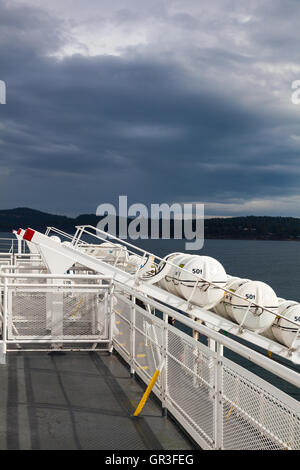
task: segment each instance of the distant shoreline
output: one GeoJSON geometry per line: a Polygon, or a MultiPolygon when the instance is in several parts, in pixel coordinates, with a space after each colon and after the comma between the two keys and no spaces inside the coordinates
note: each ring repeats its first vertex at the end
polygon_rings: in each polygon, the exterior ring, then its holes
{"type": "MultiPolygon", "coordinates": [[[[278,238],[274,239],[262,238],[234,238],[208,237],[204,237],[204,241],[209,240],[230,241],[264,241],[275,242],[279,241],[290,242],[300,242],[300,239],[282,238],[283,239],[278,238]]],[[[11,231],[7,232],[3,231],[4,232],[0,232],[0,236],[3,238],[15,238],[15,236],[11,231]]],[[[159,238],[160,239],[155,238],[151,239],[149,236],[148,240],[155,240],[157,241],[166,240],[168,239],[159,238]]],[[[188,239],[183,238],[181,239],[176,239],[178,240],[189,241],[188,239]]],[[[175,238],[171,238],[168,240],[177,240],[175,239],[175,238]]],[[[73,233],[69,233],[69,235],[73,236],[73,233]]],[[[130,238],[128,238],[126,241],[130,240],[130,238]]],[[[148,239],[143,239],[146,240],[148,239]]]]}
{"type": "Polygon", "coordinates": [[[299,242],[300,240],[299,238],[239,238],[235,237],[230,238],[220,237],[205,237],[205,239],[222,240],[235,240],[254,241],[290,241],[299,242]]]}
{"type": "MultiPolygon", "coordinates": [[[[233,240],[251,240],[274,241],[300,241],[300,218],[293,217],[253,216],[240,216],[242,217],[216,218],[204,219],[204,239],[233,240]]],[[[59,215],[51,214],[28,208],[17,208],[8,210],[0,210],[0,232],[5,233],[9,233],[14,229],[31,227],[39,231],[44,232],[49,227],[55,227],[65,232],[72,234],[75,226],[87,225],[96,226],[103,219],[95,214],[83,214],[76,217],[70,217],[59,215]]],[[[174,221],[171,217],[170,222],[170,239],[174,239],[174,221]]],[[[151,220],[147,218],[149,239],[151,239],[151,220]]],[[[195,220],[191,220],[191,227],[195,233],[197,227],[195,220]]],[[[160,218],[158,234],[162,235],[162,221],[160,218]]],[[[116,227],[119,227],[119,218],[117,215],[116,220],[116,227]]],[[[134,220],[129,218],[127,222],[128,225],[134,220]]],[[[184,224],[182,227],[184,234],[184,224]]]]}

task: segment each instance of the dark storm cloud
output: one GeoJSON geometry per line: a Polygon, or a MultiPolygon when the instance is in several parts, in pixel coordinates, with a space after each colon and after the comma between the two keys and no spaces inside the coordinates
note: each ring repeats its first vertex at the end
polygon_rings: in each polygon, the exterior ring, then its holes
{"type": "MultiPolygon", "coordinates": [[[[294,196],[299,194],[299,154],[300,144],[297,140],[299,117],[273,103],[260,87],[255,94],[256,84],[243,86],[243,76],[258,74],[252,52],[247,54],[224,47],[195,47],[190,52],[190,59],[197,68],[197,81],[190,67],[174,56],[149,51],[149,45],[142,54],[141,47],[131,47],[120,56],[77,54],[59,59],[52,54],[71,39],[68,23],[37,8],[21,6],[10,7],[0,4],[0,78],[7,82],[7,105],[0,107],[1,203],[2,207],[25,206],[64,212],[94,211],[101,202],[115,202],[119,194],[128,194],[129,202],[198,201],[214,203],[294,196]]],[[[276,39],[273,30],[262,26],[260,18],[242,29],[257,47],[265,41],[267,54],[276,39]]],[[[198,30],[203,20],[186,13],[165,14],[165,19],[179,30],[198,30]]],[[[121,9],[112,20],[124,24],[142,21],[141,14],[121,9]]],[[[274,1],[273,21],[276,26],[282,7],[274,1]]],[[[267,78],[262,70],[260,80],[267,78]]],[[[294,32],[287,36],[293,41],[294,32]]],[[[290,9],[296,4],[289,2],[290,9]]]]}

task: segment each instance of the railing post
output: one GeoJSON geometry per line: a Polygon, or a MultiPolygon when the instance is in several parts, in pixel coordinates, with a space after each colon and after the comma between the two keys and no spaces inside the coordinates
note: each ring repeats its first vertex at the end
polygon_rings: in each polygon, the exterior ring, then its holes
{"type": "Polygon", "coordinates": [[[163,316],[164,324],[162,338],[162,362],[165,364],[161,372],[160,379],[160,387],[162,407],[162,416],[166,416],[167,414],[166,400],[167,390],[167,377],[168,359],[167,355],[168,349],[168,314],[163,312],[163,316]]]}
{"type": "Polygon", "coordinates": [[[109,290],[108,308],[109,320],[109,352],[112,353],[113,351],[113,333],[115,321],[115,314],[113,308],[113,293],[114,287],[112,283],[111,284],[109,290]]]}
{"type": "Polygon", "coordinates": [[[136,297],[132,295],[131,300],[131,314],[130,335],[130,371],[131,377],[133,377],[135,372],[134,362],[135,358],[135,328],[136,308],[135,309],[136,301],[136,297]]]}
{"type": "Polygon", "coordinates": [[[215,360],[215,383],[214,387],[215,391],[215,396],[214,419],[214,433],[215,449],[219,450],[223,450],[223,345],[216,341],[216,348],[217,356],[215,360]]]}
{"type": "MultiPolygon", "coordinates": [[[[110,321],[110,317],[108,309],[108,303],[109,293],[109,289],[107,289],[104,294],[103,303],[104,303],[103,307],[104,313],[104,336],[108,338],[109,336],[110,326],[109,328],[110,321]]],[[[100,326],[101,325],[98,325],[98,330],[100,326]]]]}
{"type": "Polygon", "coordinates": [[[7,326],[8,306],[8,278],[4,276],[4,285],[3,306],[3,311],[2,332],[2,337],[3,341],[2,346],[2,355],[0,350],[0,361],[1,365],[6,363],[7,339],[7,326]]]}
{"type": "MultiPolygon", "coordinates": [[[[50,334],[53,339],[60,339],[63,341],[60,343],[55,343],[51,346],[54,351],[61,350],[63,346],[64,328],[64,298],[63,291],[59,288],[55,287],[54,289],[52,286],[46,296],[47,298],[46,302],[47,306],[50,310],[50,323],[48,320],[48,324],[50,324],[50,334]]],[[[49,285],[55,284],[59,284],[63,287],[64,283],[63,279],[51,279],[49,285]]]]}
{"type": "Polygon", "coordinates": [[[18,254],[22,254],[22,242],[23,240],[19,237],[18,236],[17,245],[17,252],[18,254]]]}

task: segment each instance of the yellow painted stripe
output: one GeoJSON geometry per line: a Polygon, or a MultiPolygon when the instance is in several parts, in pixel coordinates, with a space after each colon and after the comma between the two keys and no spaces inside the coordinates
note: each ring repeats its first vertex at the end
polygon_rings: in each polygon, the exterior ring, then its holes
{"type": "Polygon", "coordinates": [[[84,299],[82,298],[81,298],[72,314],[72,317],[75,317],[84,299]]]}
{"type": "Polygon", "coordinates": [[[158,370],[156,370],[145,392],[134,414],[135,417],[139,415],[141,412],[146,402],[159,375],[160,375],[160,371],[158,370]]]}
{"type": "Polygon", "coordinates": [[[146,354],[137,354],[137,358],[142,358],[146,357],[146,354]]]}
{"type": "Polygon", "coordinates": [[[120,325],[120,321],[119,321],[114,322],[118,325],[119,323],[120,325]]]}
{"type": "Polygon", "coordinates": [[[142,369],[145,370],[149,369],[149,366],[141,366],[139,367],[138,368],[138,369],[142,369]]]}
{"type": "Polygon", "coordinates": [[[232,405],[226,417],[227,418],[229,418],[231,414],[234,409],[234,405],[233,407],[232,405]]]}

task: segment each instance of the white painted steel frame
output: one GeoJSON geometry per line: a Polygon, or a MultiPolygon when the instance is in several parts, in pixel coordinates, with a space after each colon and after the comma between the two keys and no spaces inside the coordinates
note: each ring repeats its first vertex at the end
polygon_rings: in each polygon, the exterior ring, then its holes
{"type": "MultiPolygon", "coordinates": [[[[55,292],[78,293],[94,293],[98,294],[103,291],[111,292],[111,277],[100,275],[68,275],[64,274],[60,275],[46,274],[22,274],[0,273],[0,293],[3,292],[3,302],[2,309],[3,313],[0,317],[2,321],[2,340],[0,340],[0,364],[5,362],[5,354],[15,350],[8,346],[13,345],[19,346],[16,350],[20,351],[21,345],[62,344],[108,344],[107,350],[112,350],[112,336],[105,338],[101,335],[71,335],[56,337],[52,335],[34,336],[31,335],[19,337],[19,335],[8,337],[8,330],[9,326],[14,328],[13,324],[10,325],[10,317],[9,300],[11,292],[34,293],[38,292],[51,293],[55,292]],[[60,280],[60,283],[45,284],[19,283],[17,282],[23,279],[28,280],[42,279],[54,281],[60,280]],[[95,281],[101,282],[101,284],[61,284],[62,281],[78,281],[82,280],[95,281]]],[[[106,315],[106,319],[109,331],[113,332],[110,326],[111,316],[106,315]]],[[[86,346],[85,348],[63,348],[70,351],[79,350],[87,350],[86,346]]],[[[37,351],[37,349],[30,349],[26,348],[24,351],[32,350],[37,351]]],[[[43,351],[52,350],[44,348],[43,351]]]]}
{"type": "MultiPolygon", "coordinates": [[[[213,329],[220,330],[224,330],[236,336],[244,339],[271,352],[288,359],[295,363],[300,364],[300,350],[294,351],[278,343],[247,329],[243,329],[237,324],[203,308],[191,304],[183,299],[147,282],[143,282],[135,276],[126,272],[118,267],[111,265],[100,259],[97,259],[76,249],[76,245],[81,240],[79,238],[86,229],[86,226],[80,226],[76,228],[79,235],[76,239],[76,233],[73,239],[74,246],[68,246],[60,244],[35,230],[31,242],[37,244],[41,249],[45,248],[51,256],[51,261],[64,259],[67,266],[68,259],[71,267],[75,263],[79,263],[96,272],[102,273],[104,275],[111,276],[117,281],[146,295],[154,298],[174,308],[194,317],[208,325],[213,329]]],[[[124,241],[110,235],[108,236],[124,244],[124,241]]],[[[103,232],[94,227],[87,226],[96,231],[103,232]]],[[[140,250],[129,243],[125,242],[125,244],[140,250]]],[[[144,253],[155,256],[143,250],[144,253]]],[[[251,306],[257,304],[250,302],[251,306]]]]}
{"type": "MultiPolygon", "coordinates": [[[[176,335],[183,338],[190,345],[204,351],[214,362],[214,379],[213,383],[206,382],[207,386],[213,388],[214,410],[214,436],[212,440],[203,430],[197,432],[198,423],[191,424],[191,416],[187,417],[184,410],[179,407],[168,394],[163,378],[166,368],[162,373],[162,380],[152,389],[162,403],[184,427],[202,448],[223,448],[223,431],[222,400],[230,400],[224,393],[222,385],[223,372],[227,366],[234,370],[236,374],[246,377],[249,382],[253,381],[267,393],[274,396],[284,404],[292,409],[296,417],[300,417],[300,406],[298,402],[250,372],[234,363],[223,357],[222,350],[223,346],[298,387],[300,386],[299,374],[292,370],[221,334],[217,330],[224,329],[267,349],[277,353],[280,345],[249,331],[235,331],[240,327],[212,313],[193,305],[192,311],[189,304],[155,286],[148,284],[116,267],[78,251],[76,248],[57,244],[43,235],[36,232],[37,236],[36,243],[41,246],[45,245],[54,256],[63,256],[71,262],[80,263],[97,272],[101,272],[112,284],[116,291],[116,295],[132,308],[130,319],[126,319],[119,313],[130,329],[129,355],[113,335],[112,323],[110,321],[109,338],[115,348],[128,363],[132,372],[140,376],[145,382],[149,383],[149,374],[139,367],[139,363],[135,357],[134,340],[135,331],[144,334],[135,324],[139,314],[144,315],[163,329],[163,340],[162,353],[166,360],[169,356],[167,336],[169,332],[176,331],[176,335]],[[208,338],[211,345],[215,344],[216,352],[209,349],[181,331],[168,324],[168,316],[174,317],[177,321],[208,338]],[[136,298],[156,309],[163,313],[163,321],[135,304],[136,298]],[[206,325],[194,321],[181,314],[177,309],[204,321],[206,325]],[[120,290],[127,294],[124,297],[120,290]],[[128,294],[132,296],[131,300],[128,299],[128,294]]],[[[7,291],[10,286],[7,279],[17,277],[12,274],[4,277],[3,332],[3,340],[0,344],[0,359],[5,355],[7,342],[6,332],[7,310],[7,291]]],[[[291,358],[296,362],[299,355],[283,347],[280,356],[291,358]]],[[[261,433],[266,434],[269,438],[271,433],[261,423],[254,423],[261,433]]],[[[109,292],[108,311],[112,319],[112,291],[109,292]]],[[[281,441],[275,436],[271,436],[279,444],[284,448],[290,449],[289,443],[281,441]]],[[[241,408],[239,412],[243,414],[248,421],[254,420],[241,408]]],[[[65,278],[70,279],[70,275],[53,275],[52,279],[59,278],[65,278]]],[[[79,235],[83,233],[83,228],[79,226],[78,231],[79,235]]],[[[75,239],[75,243],[79,244],[79,239],[75,239]]],[[[35,279],[39,275],[31,275],[35,279]]],[[[167,359],[164,366],[168,367],[167,359]]]]}

